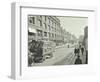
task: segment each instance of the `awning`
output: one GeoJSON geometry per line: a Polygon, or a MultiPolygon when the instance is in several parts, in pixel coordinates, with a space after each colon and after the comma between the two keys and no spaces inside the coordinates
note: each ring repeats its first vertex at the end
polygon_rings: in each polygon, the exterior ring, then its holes
{"type": "Polygon", "coordinates": [[[29,32],[33,33],[37,33],[36,29],[30,27],[28,28],[29,32]]]}

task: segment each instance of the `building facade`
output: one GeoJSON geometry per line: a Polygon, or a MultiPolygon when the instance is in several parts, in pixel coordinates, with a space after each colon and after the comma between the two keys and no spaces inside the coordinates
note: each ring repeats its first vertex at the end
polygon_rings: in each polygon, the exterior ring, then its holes
{"type": "Polygon", "coordinates": [[[85,47],[86,50],[88,50],[88,27],[87,25],[84,29],[84,38],[83,43],[85,47]]]}
{"type": "Polygon", "coordinates": [[[65,43],[67,43],[71,42],[72,36],[69,32],[65,31],[67,30],[65,29],[61,26],[60,21],[56,16],[49,16],[35,15],[29,15],[28,18],[28,39],[31,40],[35,39],[36,40],[43,40],[52,41],[56,43],[57,45],[65,43]],[[34,33],[31,32],[32,30],[33,32],[34,33]]]}
{"type": "Polygon", "coordinates": [[[37,40],[46,40],[53,41],[57,43],[58,43],[62,42],[63,38],[62,37],[62,28],[60,24],[60,20],[55,16],[43,16],[39,15],[35,16],[33,15],[29,15],[28,18],[28,29],[30,28],[35,30],[37,32],[32,34],[34,35],[31,34],[29,30],[28,30],[29,34],[29,39],[34,39],[35,38],[37,40]]]}

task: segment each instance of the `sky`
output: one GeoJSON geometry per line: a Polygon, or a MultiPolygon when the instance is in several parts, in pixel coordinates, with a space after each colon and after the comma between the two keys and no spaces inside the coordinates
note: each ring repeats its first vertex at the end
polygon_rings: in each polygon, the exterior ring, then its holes
{"type": "Polygon", "coordinates": [[[80,35],[84,35],[84,30],[85,26],[88,26],[88,18],[86,17],[72,17],[64,16],[66,17],[60,16],[62,17],[56,17],[60,19],[61,26],[65,29],[67,30],[65,31],[71,32],[69,33],[74,34],[78,39],[80,35]]]}

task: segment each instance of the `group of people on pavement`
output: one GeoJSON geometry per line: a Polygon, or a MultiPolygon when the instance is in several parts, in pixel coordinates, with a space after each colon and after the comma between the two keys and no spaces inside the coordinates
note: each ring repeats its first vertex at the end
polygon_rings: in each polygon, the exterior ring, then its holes
{"type": "Polygon", "coordinates": [[[77,56],[76,61],[75,59],[75,64],[82,64],[82,60],[80,58],[80,52],[83,56],[84,54],[84,47],[80,45],[78,46],[80,47],[75,47],[74,52],[75,56],[77,56]]]}
{"type": "Polygon", "coordinates": [[[75,46],[74,52],[75,56],[79,55],[81,52],[83,56],[84,52],[84,47],[82,46],[83,47],[81,47],[76,48],[75,46]]]}

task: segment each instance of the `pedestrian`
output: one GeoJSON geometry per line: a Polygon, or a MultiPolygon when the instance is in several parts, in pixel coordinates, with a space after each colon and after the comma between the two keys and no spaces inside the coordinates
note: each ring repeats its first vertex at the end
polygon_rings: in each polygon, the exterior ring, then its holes
{"type": "Polygon", "coordinates": [[[86,50],[86,64],[88,64],[88,50],[86,50]]]}
{"type": "Polygon", "coordinates": [[[79,57],[80,51],[80,50],[81,49],[77,48],[77,53],[79,57]]]}
{"type": "Polygon", "coordinates": [[[81,60],[79,55],[78,55],[75,61],[75,64],[82,64],[82,60],[81,60]]]}
{"type": "Polygon", "coordinates": [[[81,45],[79,45],[80,50],[81,49],[81,45]]]}
{"type": "Polygon", "coordinates": [[[83,56],[84,51],[84,47],[81,47],[81,52],[83,56]]]}
{"type": "Polygon", "coordinates": [[[75,46],[74,53],[76,57],[77,52],[77,48],[75,46]]]}

